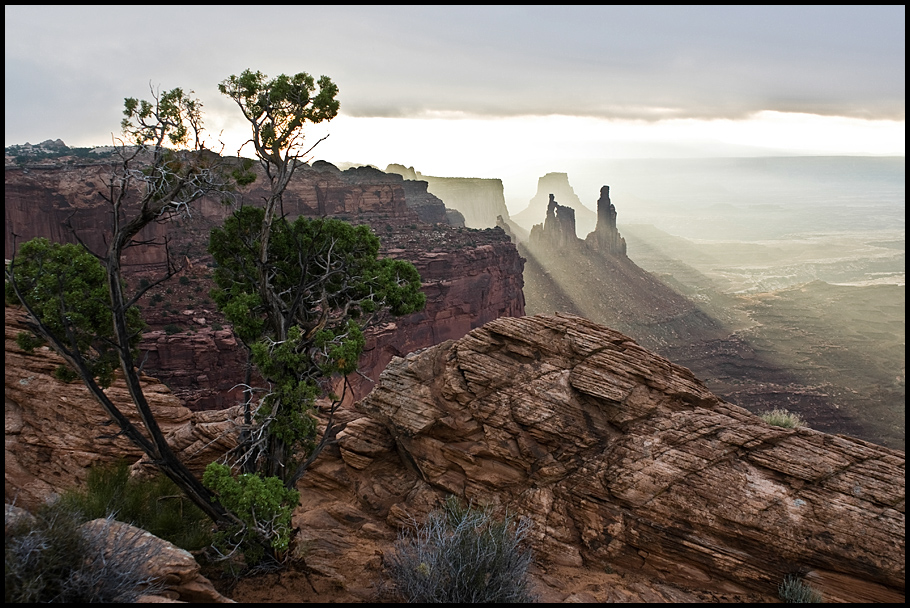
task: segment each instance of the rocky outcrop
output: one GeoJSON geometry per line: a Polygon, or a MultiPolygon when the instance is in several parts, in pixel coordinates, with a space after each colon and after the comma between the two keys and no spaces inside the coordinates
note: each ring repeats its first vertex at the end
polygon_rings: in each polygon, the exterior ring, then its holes
{"type": "MultiPolygon", "coordinates": [[[[54,378],[54,370],[64,361],[47,347],[40,347],[32,353],[24,353],[16,343],[16,335],[23,330],[21,312],[8,307],[5,313],[5,498],[31,509],[52,495],[84,481],[90,466],[115,461],[121,458],[140,460],[142,452],[121,435],[81,382],[65,383],[54,378]]],[[[239,408],[193,414],[161,382],[144,375],[143,390],[163,431],[179,456],[198,474],[211,462],[235,444],[236,438],[235,420],[240,414],[239,408]]],[[[138,419],[123,380],[117,380],[106,392],[115,403],[123,404],[123,412],[136,424],[138,419]]]]}
{"type": "Polygon", "coordinates": [[[604,185],[601,189],[600,197],[597,203],[597,223],[594,231],[587,236],[585,242],[589,247],[611,255],[626,256],[626,243],[618,231],[616,225],[617,212],[609,197],[609,186],[604,185]]]}
{"type": "Polygon", "coordinates": [[[438,177],[425,175],[411,167],[391,163],[387,168],[387,172],[401,175],[406,179],[427,181],[428,191],[442,200],[447,208],[456,210],[464,216],[464,225],[471,228],[486,228],[495,227],[497,216],[509,217],[505,201],[502,181],[498,179],[455,177],[438,177]]]}
{"type": "Polygon", "coordinates": [[[556,199],[575,210],[577,217],[579,233],[584,235],[594,229],[597,215],[583,204],[569,183],[567,173],[552,172],[539,178],[537,192],[530,202],[527,208],[515,214],[511,219],[526,229],[530,229],[534,225],[545,219],[549,206],[548,195],[552,193],[556,199]]]}
{"type": "Polygon", "coordinates": [[[560,250],[577,247],[579,243],[575,229],[575,211],[570,207],[561,205],[555,200],[554,195],[550,195],[544,224],[537,224],[530,230],[529,242],[532,247],[541,247],[556,250],[560,250]]]}
{"type": "MultiPolygon", "coordinates": [[[[432,487],[477,501],[507,506],[535,519],[537,553],[545,560],[601,568],[609,566],[648,572],[683,585],[734,589],[739,587],[773,595],[778,582],[790,571],[813,572],[827,598],[857,601],[896,596],[904,588],[904,454],[855,439],[810,430],[772,427],[753,415],[714,396],[689,371],[647,351],[622,334],[577,317],[558,315],[496,320],[460,339],[393,361],[360,409],[385,426],[417,476],[432,487]]],[[[369,453],[350,444],[362,467],[369,453]]]]}
{"type": "Polygon", "coordinates": [[[404,180],[403,183],[407,204],[411,208],[416,212],[418,217],[422,222],[430,224],[443,223],[449,223],[448,218],[448,210],[442,200],[427,191],[428,183],[424,181],[404,180]]]}
{"type": "MultiPolygon", "coordinates": [[[[104,518],[87,521],[78,528],[88,542],[87,547],[93,556],[109,559],[105,567],[116,568],[122,556],[129,560],[129,566],[136,566],[135,573],[152,584],[152,589],[146,586],[142,588],[146,593],[138,598],[138,603],[181,602],[212,603],[234,603],[218,592],[207,578],[203,576],[199,565],[190,553],[144,530],[113,519],[104,518]]],[[[8,535],[10,528],[24,521],[33,525],[36,519],[25,509],[5,503],[5,530],[8,535]]]]}
{"type": "MultiPolygon", "coordinates": [[[[776,428],[713,395],[687,370],[645,350],[620,333],[570,315],[500,318],[460,338],[393,360],[359,411],[342,410],[337,444],[327,449],[300,482],[301,506],[294,515],[311,577],[304,588],[344,590],[346,599],[370,599],[396,528],[434,508],[442,496],[453,494],[529,516],[534,520],[534,587],[547,600],[732,601],[772,599],[784,574],[797,572],[822,591],[828,601],[902,601],[904,580],[904,454],[861,441],[809,430],[776,428]]],[[[47,351],[25,356],[9,341],[15,317],[7,316],[7,499],[42,489],[17,482],[17,471],[45,481],[45,492],[64,487],[102,453],[128,454],[106,428],[79,384],[63,384],[49,376],[57,360],[47,351]]],[[[167,393],[148,384],[146,391],[185,458],[202,447],[226,451],[238,431],[222,422],[199,422],[216,411],[192,413],[168,404],[167,393]]],[[[123,403],[126,392],[114,385],[111,397],[123,403]]],[[[216,456],[210,451],[199,458],[205,464],[216,456]]]]}
{"type": "Polygon", "coordinates": [[[92,538],[101,538],[103,545],[97,548],[107,557],[114,552],[131,556],[140,556],[141,574],[149,579],[154,586],[162,589],[153,595],[148,594],[140,597],[139,602],[146,603],[172,602],[211,603],[234,603],[218,592],[207,578],[201,574],[199,565],[190,553],[146,531],[126,523],[107,519],[97,519],[84,523],[80,529],[92,538]]]}

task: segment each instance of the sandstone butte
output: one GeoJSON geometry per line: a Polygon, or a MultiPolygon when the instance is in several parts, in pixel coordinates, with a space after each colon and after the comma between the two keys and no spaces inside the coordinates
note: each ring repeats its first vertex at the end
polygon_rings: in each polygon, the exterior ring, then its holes
{"type": "MultiPolygon", "coordinates": [[[[542,599],[552,601],[625,601],[774,600],[778,584],[787,573],[800,573],[830,601],[903,601],[904,589],[904,453],[854,439],[810,430],[773,427],[743,409],[720,400],[687,370],[643,349],[626,336],[578,317],[561,315],[496,319],[462,337],[392,360],[371,395],[341,415],[346,426],[300,483],[301,505],[294,516],[307,552],[308,590],[334,589],[341,599],[369,601],[397,528],[421,517],[449,493],[533,519],[534,582],[542,599]]],[[[116,442],[82,387],[53,380],[54,355],[48,353],[22,354],[11,340],[16,316],[7,312],[6,496],[35,496],[67,486],[92,461],[110,459],[126,450],[116,442]]],[[[162,386],[149,378],[148,388],[177,446],[185,453],[224,449],[229,442],[233,411],[190,413],[162,386]]],[[[274,585],[287,600],[291,577],[274,585]]],[[[240,585],[233,599],[255,599],[240,585]]],[[[196,454],[200,463],[213,453],[196,454]]]]}

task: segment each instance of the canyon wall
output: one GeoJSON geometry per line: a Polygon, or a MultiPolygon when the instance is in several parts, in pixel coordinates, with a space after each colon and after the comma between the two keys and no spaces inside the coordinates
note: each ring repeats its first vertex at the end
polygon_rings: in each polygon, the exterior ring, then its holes
{"type": "MultiPolygon", "coordinates": [[[[110,224],[110,207],[102,198],[111,175],[111,166],[102,164],[63,164],[22,168],[6,166],[5,171],[6,259],[13,254],[13,235],[21,242],[40,236],[59,242],[76,242],[76,238],[63,226],[64,221],[70,217],[77,234],[94,252],[103,253],[110,224]]],[[[314,167],[300,165],[283,196],[282,211],[292,219],[299,216],[318,217],[330,216],[361,223],[368,221],[378,224],[408,224],[418,221],[418,214],[407,206],[402,179],[396,175],[388,175],[369,167],[355,168],[342,172],[330,164],[316,162],[314,167]]],[[[167,235],[171,253],[196,260],[210,259],[206,251],[209,231],[222,223],[235,207],[241,204],[261,206],[268,195],[268,183],[260,166],[256,163],[257,180],[231,197],[229,205],[213,195],[194,202],[190,217],[176,217],[166,224],[153,223],[146,227],[136,240],[154,240],[159,246],[146,245],[128,248],[124,262],[125,270],[162,270],[166,267],[165,250],[161,244],[167,235]]]]}
{"type": "MultiPolygon", "coordinates": [[[[421,273],[427,298],[427,309],[372,331],[361,367],[365,376],[374,380],[390,358],[461,335],[500,315],[524,315],[522,259],[508,237],[499,229],[481,231],[451,226],[444,203],[426,190],[426,182],[406,182],[398,175],[384,173],[370,166],[341,170],[319,160],[311,166],[300,166],[283,197],[283,211],[290,218],[327,216],[370,225],[382,242],[381,254],[412,261],[421,273]]],[[[145,357],[145,369],[164,381],[193,409],[222,408],[236,402],[241,392],[237,386],[245,376],[245,354],[228,331],[218,328],[227,324],[211,302],[205,303],[205,296],[213,286],[207,267],[212,261],[206,250],[210,230],[222,223],[233,208],[210,196],[195,203],[190,217],[175,218],[166,224],[152,224],[139,238],[161,241],[168,236],[170,252],[189,265],[181,279],[192,277],[193,292],[173,280],[142,298],[143,314],[151,326],[140,347],[145,357]],[[177,326],[186,331],[166,333],[164,328],[177,326]],[[152,297],[164,298],[157,307],[152,297]]],[[[100,194],[110,173],[109,165],[54,165],[43,169],[6,167],[6,256],[11,258],[14,233],[20,243],[40,235],[61,242],[75,242],[74,236],[61,225],[69,217],[80,236],[94,251],[103,252],[110,213],[100,194]]],[[[153,280],[166,267],[165,247],[145,245],[128,249],[123,270],[130,281],[153,280]]],[[[258,180],[239,192],[233,203],[260,205],[268,193],[260,167],[258,180]]],[[[360,399],[370,387],[368,380],[357,379],[355,396],[360,399]]]]}
{"type": "Polygon", "coordinates": [[[411,167],[391,163],[387,168],[387,172],[402,175],[405,179],[427,181],[428,191],[443,200],[446,207],[456,210],[464,216],[464,226],[474,228],[488,228],[497,226],[497,216],[509,217],[504,197],[502,180],[497,179],[454,177],[438,177],[425,175],[411,167]]]}

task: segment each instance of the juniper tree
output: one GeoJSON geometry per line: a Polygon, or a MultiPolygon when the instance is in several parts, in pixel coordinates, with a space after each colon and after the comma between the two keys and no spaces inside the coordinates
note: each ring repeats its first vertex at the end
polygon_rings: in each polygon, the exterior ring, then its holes
{"type": "Polygon", "coordinates": [[[363,330],[388,315],[403,315],[423,308],[425,301],[416,269],[408,262],[378,258],[379,241],[367,226],[352,226],[339,220],[301,217],[292,222],[280,214],[282,197],[302,158],[317,145],[304,149],[304,126],[332,119],[338,112],[337,87],[325,75],[317,81],[305,73],[268,79],[263,73],[246,70],[239,76],[231,76],[219,85],[219,90],[235,101],[252,127],[252,145],[270,185],[264,208],[242,207],[226,220],[224,227],[212,231],[209,248],[216,262],[214,299],[250,351],[251,361],[272,389],[259,400],[254,428],[242,443],[244,470],[280,477],[290,489],[333,434],[331,418],[318,445],[312,407],[319,396],[330,395],[336,408],[340,398],[332,392],[331,378],[354,373],[365,342],[363,330]]]}
{"type": "Polygon", "coordinates": [[[111,222],[107,236],[108,248],[103,252],[91,252],[85,247],[58,244],[39,238],[24,244],[5,269],[7,301],[21,304],[26,312],[26,324],[32,334],[18,340],[27,349],[46,343],[65,360],[69,370],[59,375],[77,375],[121,431],[128,438],[197,505],[215,522],[235,525],[240,521],[224,508],[176,456],[166,440],[140,385],[136,348],[142,326],[135,304],[144,293],[176,272],[169,262],[167,275],[128,294],[122,271],[122,256],[128,247],[146,243],[138,239],[141,230],[153,222],[164,222],[175,215],[188,212],[192,204],[203,196],[228,192],[230,183],[216,162],[217,155],[207,154],[202,141],[201,103],[179,88],[161,93],[152,92],[152,101],[125,98],[122,124],[123,135],[108,179],[100,195],[110,207],[111,222]],[[113,402],[104,391],[119,366],[140,423],[132,423],[120,405],[113,402]]]}

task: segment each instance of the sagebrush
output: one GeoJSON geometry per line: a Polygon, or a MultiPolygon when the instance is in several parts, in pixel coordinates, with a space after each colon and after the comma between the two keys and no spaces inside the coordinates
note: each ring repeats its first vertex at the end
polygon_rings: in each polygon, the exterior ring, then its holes
{"type": "Polygon", "coordinates": [[[778,589],[780,599],[788,603],[822,603],[823,599],[821,593],[803,581],[800,577],[793,575],[787,575],[779,586],[778,589]]]}
{"type": "Polygon", "coordinates": [[[148,573],[147,564],[153,556],[143,538],[144,530],[123,526],[115,527],[112,516],[101,520],[101,526],[83,527],[85,516],[64,502],[59,501],[41,508],[34,516],[21,517],[7,526],[5,541],[5,603],[59,602],[74,603],[114,602],[132,603],[142,595],[159,593],[164,587],[148,573]]]}
{"type": "Polygon", "coordinates": [[[531,521],[507,513],[502,519],[495,518],[489,508],[477,508],[470,504],[465,506],[452,496],[442,508],[430,513],[423,524],[416,523],[400,534],[388,563],[388,572],[395,594],[407,602],[445,603],[528,602],[536,599],[530,589],[527,572],[532,560],[532,552],[524,546],[531,527],[531,521]]]}

